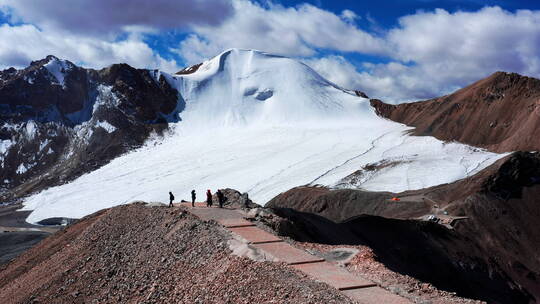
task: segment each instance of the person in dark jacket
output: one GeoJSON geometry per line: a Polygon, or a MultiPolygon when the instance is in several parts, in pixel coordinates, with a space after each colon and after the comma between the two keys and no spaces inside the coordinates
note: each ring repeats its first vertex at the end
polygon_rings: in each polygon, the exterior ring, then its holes
{"type": "Polygon", "coordinates": [[[191,193],[192,203],[192,207],[195,207],[194,202],[195,204],[196,194],[195,190],[192,190],[191,193]]]}
{"type": "Polygon", "coordinates": [[[246,192],[241,195],[243,203],[244,208],[248,209],[249,207],[249,200],[248,193],[246,192]]]}
{"type": "Polygon", "coordinates": [[[210,190],[208,189],[206,193],[207,199],[207,207],[211,207],[212,205],[212,194],[210,190]]]}
{"type": "Polygon", "coordinates": [[[225,197],[223,193],[219,188],[218,191],[216,193],[218,199],[219,207],[222,208],[223,208],[223,205],[225,201],[225,197]]]}
{"type": "Polygon", "coordinates": [[[174,199],[175,199],[173,194],[171,193],[173,192],[169,192],[170,201],[169,206],[169,207],[173,207],[173,203],[174,199]]]}

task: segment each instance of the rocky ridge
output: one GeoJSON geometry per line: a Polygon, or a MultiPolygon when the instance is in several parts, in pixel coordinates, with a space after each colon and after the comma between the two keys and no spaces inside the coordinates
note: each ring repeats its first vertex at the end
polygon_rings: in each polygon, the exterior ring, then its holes
{"type": "Polygon", "coordinates": [[[489,149],[495,152],[526,151],[540,151],[540,143],[536,135],[540,132],[540,80],[514,73],[496,72],[490,76],[474,83],[449,95],[429,100],[395,105],[387,104],[380,100],[372,99],[371,104],[380,116],[415,127],[412,134],[422,136],[429,135],[445,141],[455,141],[489,149]]]}
{"type": "Polygon", "coordinates": [[[232,255],[227,243],[230,236],[223,228],[214,222],[204,222],[180,208],[168,208],[161,204],[148,204],[138,203],[103,210],[85,218],[55,234],[31,249],[0,271],[0,303],[71,303],[75,302],[124,303],[128,302],[151,303],[354,303],[329,286],[306,277],[282,264],[269,262],[255,262],[249,259],[232,255]]]}
{"type": "Polygon", "coordinates": [[[5,202],[54,185],[64,183],[97,168],[123,153],[140,146],[153,134],[159,134],[167,129],[167,123],[177,121],[185,105],[175,88],[167,81],[167,77],[157,71],[132,68],[125,64],[116,64],[100,70],[85,69],[65,60],[60,60],[52,55],[41,60],[32,62],[29,67],[19,70],[12,68],[0,72],[0,168],[0,199],[5,202]]]}

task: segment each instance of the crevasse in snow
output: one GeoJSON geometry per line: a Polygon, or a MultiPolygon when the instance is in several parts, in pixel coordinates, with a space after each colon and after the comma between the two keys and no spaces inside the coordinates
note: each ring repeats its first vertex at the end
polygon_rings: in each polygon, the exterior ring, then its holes
{"type": "Polygon", "coordinates": [[[179,92],[187,104],[179,122],[171,125],[171,131],[161,139],[154,139],[141,148],[119,157],[97,170],[84,175],[69,184],[51,188],[25,200],[25,209],[33,211],[27,220],[33,223],[45,218],[60,216],[78,218],[104,208],[137,200],[154,201],[166,201],[171,190],[178,199],[188,198],[190,190],[196,189],[200,199],[206,190],[229,187],[248,192],[255,202],[263,204],[279,193],[299,185],[318,184],[343,187],[347,186],[376,191],[400,191],[422,188],[455,181],[477,172],[503,156],[456,143],[444,143],[432,137],[417,137],[406,135],[409,127],[378,117],[365,98],[358,97],[326,80],[304,64],[291,59],[251,50],[230,49],[203,63],[196,72],[186,75],[170,75],[160,72],[179,92]],[[360,181],[350,184],[344,178],[366,165],[379,162],[391,162],[395,165],[362,177],[360,181]]]}

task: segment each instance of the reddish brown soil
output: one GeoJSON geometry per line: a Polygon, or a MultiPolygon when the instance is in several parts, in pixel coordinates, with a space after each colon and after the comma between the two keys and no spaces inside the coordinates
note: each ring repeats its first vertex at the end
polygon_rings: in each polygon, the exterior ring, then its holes
{"type": "Polygon", "coordinates": [[[476,300],[461,298],[454,293],[438,289],[431,284],[422,282],[412,277],[391,270],[382,263],[378,261],[376,255],[371,248],[361,245],[326,245],[313,243],[299,242],[295,242],[296,246],[306,249],[317,254],[322,254],[327,253],[333,250],[339,250],[343,248],[351,248],[359,251],[348,261],[344,263],[336,262],[346,267],[350,272],[355,273],[376,283],[380,286],[394,293],[399,294],[409,299],[415,303],[450,304],[463,304],[461,303],[476,304],[484,303],[486,302],[476,300]]]}
{"type": "Polygon", "coordinates": [[[290,269],[283,264],[267,262],[255,262],[246,258],[231,255],[227,244],[230,234],[213,222],[204,222],[185,212],[183,207],[149,207],[142,204],[134,204],[104,210],[85,218],[48,238],[6,266],[0,273],[0,303],[316,303],[352,303],[352,301],[327,285],[316,282],[290,269]]]}
{"type": "Polygon", "coordinates": [[[532,303],[540,298],[540,230],[536,229],[540,214],[540,154],[519,152],[502,159],[474,176],[449,184],[403,193],[372,193],[356,190],[334,190],[305,187],[293,189],[273,199],[269,204],[281,216],[289,221],[275,226],[276,230],[297,240],[339,245],[344,244],[367,245],[375,251],[379,260],[394,271],[412,276],[424,282],[430,282],[440,288],[458,292],[462,296],[483,299],[491,303],[532,303]],[[440,217],[466,217],[455,223],[451,230],[442,225],[416,220],[421,212],[440,217]],[[398,203],[380,199],[392,195],[403,199],[398,203]],[[409,212],[411,220],[404,220],[409,212]]]}
{"type": "Polygon", "coordinates": [[[540,142],[537,135],[540,131],[540,80],[511,73],[498,72],[452,94],[431,100],[395,105],[390,105],[378,100],[370,100],[379,115],[401,123],[416,127],[412,134],[419,135],[429,135],[447,141],[456,141],[476,146],[483,147],[495,152],[524,151],[540,151],[540,142]]]}

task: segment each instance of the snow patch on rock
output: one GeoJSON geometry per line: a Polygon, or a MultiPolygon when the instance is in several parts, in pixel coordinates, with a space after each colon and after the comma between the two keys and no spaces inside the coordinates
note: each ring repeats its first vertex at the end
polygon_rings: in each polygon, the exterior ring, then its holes
{"type": "Polygon", "coordinates": [[[42,151],[50,142],[50,140],[49,139],[45,139],[44,141],[40,143],[39,151],[42,151]]]}
{"type": "Polygon", "coordinates": [[[25,173],[25,171],[26,173],[28,169],[22,162],[17,169],[16,172],[16,173],[20,175],[25,173]]]}
{"type": "Polygon", "coordinates": [[[48,63],[43,66],[47,69],[47,70],[54,78],[56,80],[56,84],[61,85],[64,89],[65,87],[65,78],[67,73],[73,68],[68,62],[64,60],[60,60],[56,58],[52,58],[48,63]]]}
{"type": "Polygon", "coordinates": [[[34,84],[35,78],[33,74],[34,73],[30,73],[27,75],[25,75],[23,79],[29,83],[30,84],[34,84]]]}
{"type": "Polygon", "coordinates": [[[38,130],[38,128],[35,122],[31,120],[26,123],[25,130],[27,137],[28,140],[33,140],[38,130]]]}
{"type": "Polygon", "coordinates": [[[3,168],[4,168],[4,161],[8,151],[9,151],[10,147],[14,145],[14,142],[10,140],[0,140],[0,167],[3,168]]]}
{"type": "Polygon", "coordinates": [[[102,128],[109,133],[114,133],[112,132],[116,131],[116,127],[110,124],[109,122],[105,121],[99,121],[96,123],[96,127],[98,127],[102,128]]]}
{"type": "Polygon", "coordinates": [[[14,143],[14,142],[8,139],[9,140],[0,140],[0,155],[4,155],[14,143]]]}

